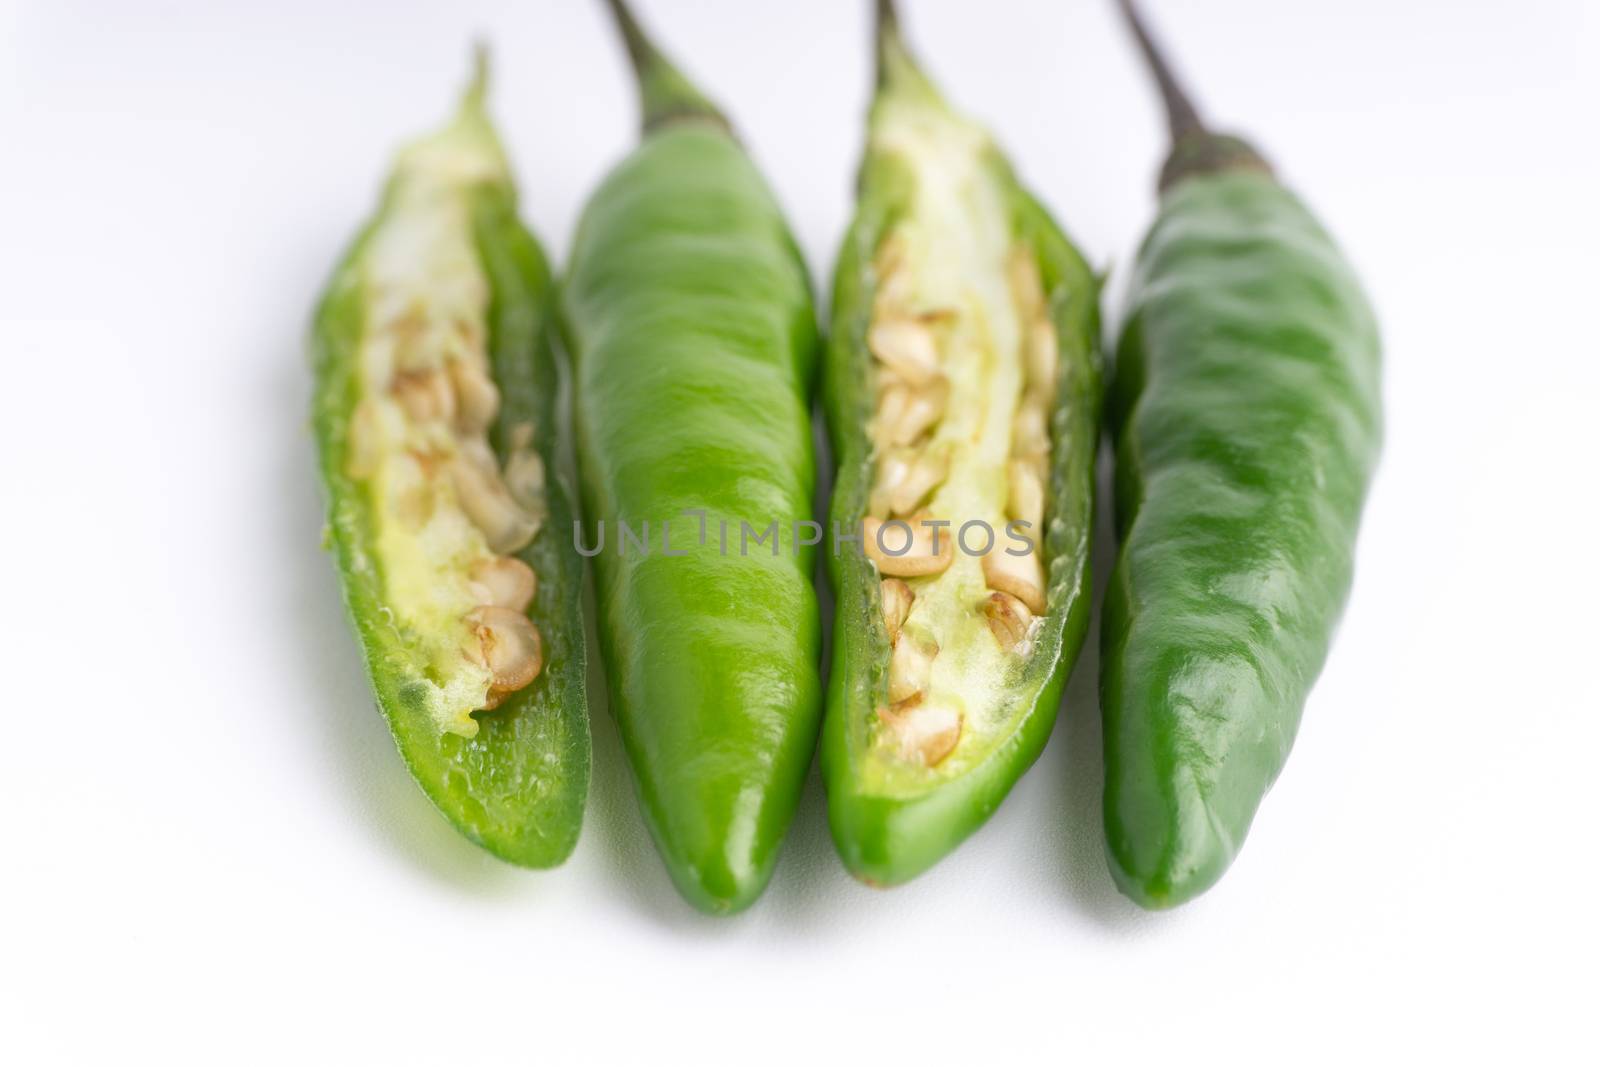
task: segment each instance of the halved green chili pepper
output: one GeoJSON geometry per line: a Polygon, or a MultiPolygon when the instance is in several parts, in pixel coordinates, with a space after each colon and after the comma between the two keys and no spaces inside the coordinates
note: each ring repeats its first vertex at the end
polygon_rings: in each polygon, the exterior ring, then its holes
{"type": "Polygon", "coordinates": [[[1206,890],[1221,876],[1244,839],[1260,801],[1287,759],[1307,693],[1321,668],[1351,580],[1353,549],[1361,507],[1380,444],[1379,343],[1373,315],[1350,268],[1324,230],[1248,144],[1208,131],[1152,46],[1130,3],[1122,3],[1166,101],[1173,147],[1161,177],[1161,211],[1138,256],[1109,406],[1116,446],[1119,553],[1104,608],[1102,694],[1106,767],[1105,820],[1110,867],[1121,891],[1148,908],[1177,905],[1206,890]]]}
{"type": "Polygon", "coordinates": [[[511,175],[485,111],[485,68],[483,58],[454,122],[401,152],[379,209],[337,270],[316,314],[313,343],[316,383],[313,413],[333,547],[372,685],[407,765],[426,794],[462,833],[502,859],[532,867],[554,866],[571,853],[581,826],[589,773],[581,564],[568,536],[573,512],[555,458],[557,373],[548,326],[553,287],[541,248],[518,221],[511,175]]]}
{"type": "Polygon", "coordinates": [[[750,904],[767,883],[814,750],[820,705],[818,611],[811,579],[814,538],[798,536],[810,516],[815,473],[807,406],[818,341],[806,271],[773,196],[717,110],[650,44],[622,4],[612,3],[641,87],[643,143],[610,173],[582,213],[562,300],[563,322],[575,363],[577,434],[587,518],[599,523],[584,551],[593,552],[601,639],[613,707],[650,830],[678,889],[706,912],[731,913],[750,904]]]}
{"type": "Polygon", "coordinates": [[[836,601],[834,656],[822,750],[833,836],[849,870],[874,884],[899,884],[929,867],[983,823],[1046,745],[1064,682],[1088,627],[1094,465],[1100,401],[1097,280],[1077,250],[1019,183],[986,132],[949,108],[906,51],[891,6],[879,3],[878,74],[857,212],[838,261],[825,391],[838,474],[831,506],[834,529],[861,529],[863,551],[831,555],[836,601]]]}

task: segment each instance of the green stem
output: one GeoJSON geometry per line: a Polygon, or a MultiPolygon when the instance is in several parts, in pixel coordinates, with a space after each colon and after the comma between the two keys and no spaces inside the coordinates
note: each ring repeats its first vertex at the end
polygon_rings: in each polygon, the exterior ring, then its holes
{"type": "Polygon", "coordinates": [[[1165,54],[1155,42],[1134,0],[1117,0],[1117,4],[1137,42],[1147,68],[1157,85],[1167,119],[1171,143],[1169,155],[1162,170],[1159,186],[1163,193],[1185,177],[1236,170],[1252,170],[1271,174],[1271,168],[1253,146],[1239,138],[1214,132],[1203,122],[1189,95],[1178,80],[1165,54]]]}
{"type": "Polygon", "coordinates": [[[1189,95],[1176,77],[1164,53],[1154,41],[1133,0],[1116,0],[1143,55],[1148,69],[1157,83],[1167,117],[1171,139],[1174,144],[1189,134],[1208,132],[1189,95]]]}
{"type": "Polygon", "coordinates": [[[491,58],[488,44],[480,38],[473,44],[473,54],[472,77],[460,103],[462,111],[483,112],[486,107],[486,99],[491,73],[491,58]]]}
{"type": "Polygon", "coordinates": [[[890,80],[896,55],[905,56],[905,49],[897,10],[893,0],[877,0],[875,33],[876,51],[876,72],[877,84],[881,88],[890,80]]]}
{"type": "Polygon", "coordinates": [[[642,130],[646,135],[674,122],[688,120],[708,121],[730,130],[727,119],[666,57],[648,36],[624,0],[606,0],[627,50],[637,80],[642,110],[642,130]]]}
{"type": "Polygon", "coordinates": [[[937,88],[922,70],[906,43],[894,0],[877,0],[875,38],[877,90],[879,94],[894,93],[907,93],[922,97],[943,108],[944,102],[937,88]]]}

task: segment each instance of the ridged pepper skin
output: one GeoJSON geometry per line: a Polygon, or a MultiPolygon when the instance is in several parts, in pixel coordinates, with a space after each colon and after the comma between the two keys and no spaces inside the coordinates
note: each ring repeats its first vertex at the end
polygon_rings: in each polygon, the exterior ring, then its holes
{"type": "Polygon", "coordinates": [[[1212,886],[1235,857],[1262,798],[1285,764],[1308,692],[1321,668],[1349,586],[1358,519],[1380,444],[1379,342],[1372,312],[1341,252],[1299,200],[1260,167],[1178,175],[1164,194],[1159,215],[1137,258],[1111,396],[1120,549],[1104,605],[1102,692],[1106,775],[1104,816],[1111,869],[1120,890],[1145,907],[1181,904],[1212,886]]]}
{"type": "Polygon", "coordinates": [[[1349,265],[1322,227],[1247,141],[1208,129],[1131,1],[1118,0],[1167,113],[1172,147],[1161,174],[1161,211],[1137,258],[1107,411],[1115,442],[1119,551],[1103,607],[1101,687],[1105,754],[1104,818],[1110,868],[1121,891],[1147,909],[1180,905],[1212,886],[1234,860],[1263,797],[1285,765],[1310,687],[1321,670],[1350,585],[1357,526],[1381,440],[1380,351],[1375,317],[1349,265]]]}
{"type": "MultiPolygon", "coordinates": [[[[877,568],[860,550],[832,552],[827,559],[835,597],[833,650],[821,751],[833,840],[848,870],[877,887],[902,884],[930,868],[984,824],[1043,750],[1053,728],[1064,684],[1087,632],[1092,589],[1090,576],[1096,447],[1101,431],[1102,382],[1098,303],[1100,283],[1082,256],[1040,204],[1023,188],[998,150],[989,145],[986,164],[1008,197],[1013,238],[1035,256],[1059,346],[1058,381],[1050,421],[1052,452],[1043,537],[1048,604],[1027,662],[1004,683],[1008,694],[1001,734],[978,762],[952,775],[931,767],[917,789],[886,789],[866,772],[875,709],[885,704],[890,651],[877,568]]],[[[871,437],[874,361],[867,340],[878,284],[873,256],[914,198],[916,177],[895,154],[868,148],[859,177],[857,210],[835,267],[831,334],[824,366],[824,403],[836,467],[830,520],[833,530],[859,530],[868,505],[875,460],[871,437]]],[[[892,8],[879,4],[880,94],[912,94],[932,109],[947,107],[904,49],[892,8]]]]}
{"type": "Polygon", "coordinates": [[[608,541],[593,558],[600,639],[613,709],[648,826],[677,888],[688,901],[708,913],[727,914],[747,907],[767,885],[814,751],[820,711],[818,608],[812,583],[814,549],[795,545],[794,523],[810,520],[815,471],[807,402],[819,344],[806,270],[768,186],[714,111],[671,71],[623,12],[624,24],[644,59],[647,129],[641,145],[606,177],[581,215],[563,294],[563,323],[574,359],[577,440],[590,552],[602,529],[608,541]],[[649,87],[665,79],[682,95],[659,122],[649,87]],[[782,536],[741,550],[742,522],[759,536],[776,520],[782,536]],[[623,539],[648,525],[648,555],[623,539]]]}
{"type": "MultiPolygon", "coordinates": [[[[510,427],[529,423],[546,472],[547,528],[516,555],[538,575],[538,591],[528,613],[543,638],[544,667],[535,681],[492,711],[479,714],[475,738],[441,731],[418,701],[405,669],[410,639],[385,601],[382,562],[374,552],[375,518],[370,491],[349,474],[352,414],[358,398],[358,354],[364,323],[363,254],[374,230],[391,208],[389,197],[338,267],[315,314],[311,348],[316,380],[312,414],[328,511],[328,531],[348,608],[377,700],[410,772],[431,801],[459,831],[497,857],[535,869],[558,865],[570,854],[578,837],[588,790],[590,746],[587,712],[582,563],[569,538],[573,510],[557,448],[556,406],[558,375],[552,344],[554,287],[544,254],[517,217],[515,191],[508,181],[480,181],[465,190],[479,267],[489,282],[488,353],[501,407],[489,441],[502,464],[511,452],[510,427]]],[[[458,121],[476,136],[494,138],[482,110],[482,74],[458,121]]]]}

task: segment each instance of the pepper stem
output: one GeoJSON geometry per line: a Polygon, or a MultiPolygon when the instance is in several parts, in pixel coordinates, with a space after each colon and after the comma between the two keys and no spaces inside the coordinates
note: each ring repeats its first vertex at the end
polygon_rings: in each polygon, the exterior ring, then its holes
{"type": "Polygon", "coordinates": [[[905,52],[898,13],[893,0],[877,0],[875,24],[876,60],[877,64],[876,75],[878,86],[883,87],[891,78],[897,54],[903,56],[905,52]]]}
{"type": "Polygon", "coordinates": [[[876,77],[878,93],[907,92],[924,97],[941,106],[944,102],[935,85],[921,69],[905,41],[896,5],[893,0],[877,0],[875,36],[876,48],[876,77]]]}
{"type": "Polygon", "coordinates": [[[1173,144],[1189,134],[1208,132],[1189,95],[1178,80],[1163,50],[1155,43],[1143,18],[1133,0],[1117,0],[1118,5],[1143,55],[1146,65],[1157,84],[1168,121],[1170,136],[1173,144]]]}
{"type": "Polygon", "coordinates": [[[1169,156],[1162,170],[1159,187],[1164,192],[1184,177],[1230,170],[1255,170],[1270,174],[1272,169],[1253,147],[1239,138],[1213,132],[1202,120],[1190,96],[1177,78],[1165,53],[1156,43],[1134,0],[1116,0],[1143,56],[1147,69],[1157,85],[1167,119],[1171,144],[1169,156]]]}
{"type": "Polygon", "coordinates": [[[472,68],[471,79],[461,101],[462,111],[482,112],[485,108],[491,73],[491,58],[488,45],[483,39],[477,39],[473,45],[472,68]]]}
{"type": "Polygon", "coordinates": [[[727,119],[673,64],[650,39],[624,0],[606,0],[626,49],[636,77],[642,109],[641,129],[647,135],[673,122],[685,120],[711,121],[726,130],[730,129],[727,119]]]}

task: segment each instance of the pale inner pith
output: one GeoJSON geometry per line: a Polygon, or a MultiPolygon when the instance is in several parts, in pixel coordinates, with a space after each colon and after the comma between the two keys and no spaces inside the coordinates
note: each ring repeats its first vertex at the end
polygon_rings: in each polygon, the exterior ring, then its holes
{"type": "Polygon", "coordinates": [[[544,664],[540,636],[525,612],[536,591],[535,573],[515,555],[537,536],[543,514],[543,472],[529,426],[513,429],[514,453],[502,469],[486,436],[498,413],[500,396],[490,376],[486,327],[490,293],[474,247],[468,203],[460,187],[430,169],[397,178],[382,220],[371,235],[360,264],[365,309],[358,359],[359,399],[351,419],[348,474],[364,484],[372,501],[374,548],[386,605],[412,659],[400,668],[440,729],[471,737],[479,727],[471,712],[493,707],[534,680],[544,664]]]}
{"type": "MultiPolygon", "coordinates": [[[[980,756],[1009,708],[1005,697],[1020,662],[1028,655],[1043,612],[1042,513],[1049,458],[1048,419],[1055,378],[1055,340],[1032,251],[1017,242],[1005,187],[986,158],[987,140],[979,129],[929,108],[908,108],[886,114],[876,128],[874,148],[898,154],[916,179],[909,209],[882,241],[875,257],[876,288],[868,345],[874,356],[874,482],[868,512],[868,549],[884,576],[885,623],[890,635],[889,693],[873,724],[872,750],[886,778],[897,778],[896,768],[938,765],[952,769],[980,756]],[[943,520],[936,552],[929,533],[905,558],[874,551],[874,520],[905,519],[923,536],[922,520],[943,520]],[[1006,531],[1018,519],[1029,524],[1019,532],[1034,546],[1026,556],[1003,555],[1023,545],[1006,531]]],[[[898,549],[905,535],[889,528],[883,540],[898,549]]]]}

